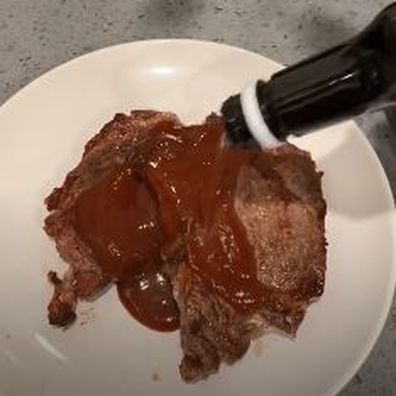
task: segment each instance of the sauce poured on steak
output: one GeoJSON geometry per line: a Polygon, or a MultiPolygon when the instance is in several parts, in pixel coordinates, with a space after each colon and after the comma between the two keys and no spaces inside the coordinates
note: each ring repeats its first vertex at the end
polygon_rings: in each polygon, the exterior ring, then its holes
{"type": "Polygon", "coordinates": [[[323,293],[326,264],[326,244],[324,234],[324,219],[326,208],[321,189],[321,177],[308,153],[288,144],[269,151],[255,149],[239,150],[223,147],[224,125],[220,117],[210,116],[203,125],[183,126],[174,114],[146,111],[136,111],[128,115],[119,114],[88,142],[80,163],[67,176],[62,186],[55,189],[45,202],[50,213],[45,221],[45,230],[54,240],[59,253],[69,266],[61,280],[53,271],[49,277],[55,288],[48,309],[49,323],[64,327],[74,320],[78,300],[93,300],[111,283],[116,284],[120,300],[133,317],[148,327],[162,331],[180,330],[183,358],[180,365],[181,377],[187,382],[194,382],[218,371],[221,362],[232,364],[244,355],[253,339],[259,336],[268,327],[274,327],[294,337],[309,304],[323,293]]]}
{"type": "Polygon", "coordinates": [[[121,300],[130,313],[143,324],[155,330],[170,331],[179,328],[179,312],[173,297],[169,277],[162,271],[163,263],[160,250],[182,237],[186,254],[186,263],[191,271],[209,286],[212,293],[217,294],[239,312],[255,312],[265,301],[267,305],[272,298],[264,285],[258,280],[254,253],[234,208],[235,190],[240,168],[245,165],[254,166],[261,153],[259,149],[241,150],[231,149],[222,144],[225,131],[221,119],[214,118],[209,122],[200,126],[183,127],[161,122],[149,132],[154,138],[147,141],[138,163],[132,159],[110,171],[90,188],[83,191],[75,201],[73,223],[80,238],[90,247],[98,264],[104,273],[116,283],[121,300]]]}

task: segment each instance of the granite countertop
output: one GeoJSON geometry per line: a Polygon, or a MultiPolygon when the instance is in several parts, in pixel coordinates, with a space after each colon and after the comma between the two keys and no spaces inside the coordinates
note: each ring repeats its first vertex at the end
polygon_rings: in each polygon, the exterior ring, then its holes
{"type": "MultiPolygon", "coordinates": [[[[214,1],[194,0],[26,0],[0,0],[0,104],[28,83],[46,71],[72,58],[99,48],[122,42],[151,38],[163,38],[184,37],[216,41],[241,47],[263,54],[287,65],[303,57],[329,47],[353,35],[366,25],[380,9],[391,2],[378,0],[220,0],[214,1]]],[[[396,395],[396,302],[394,305],[384,330],[369,358],[356,376],[342,392],[342,396],[387,395],[396,395]]],[[[394,194],[396,193],[396,135],[390,130],[396,128],[396,111],[387,119],[383,113],[361,117],[358,121],[379,155],[390,180],[394,194]]]]}

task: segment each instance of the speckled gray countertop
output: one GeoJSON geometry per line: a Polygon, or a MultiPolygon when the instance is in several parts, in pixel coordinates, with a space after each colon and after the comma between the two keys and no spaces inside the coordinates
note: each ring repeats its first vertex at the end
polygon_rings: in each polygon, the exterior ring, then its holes
{"type": "MultiPolygon", "coordinates": [[[[221,1],[187,0],[0,0],[0,104],[25,85],[46,71],[72,58],[99,48],[122,42],[151,38],[184,37],[217,41],[252,50],[289,65],[303,57],[333,45],[356,33],[383,7],[392,2],[377,0],[226,0],[221,1]]],[[[364,366],[342,393],[343,396],[382,395],[396,395],[396,305],[394,302],[392,311],[379,341],[364,366]]],[[[380,157],[396,195],[396,136],[383,113],[358,120],[380,157]]],[[[396,130],[396,111],[389,119],[396,130]]]]}

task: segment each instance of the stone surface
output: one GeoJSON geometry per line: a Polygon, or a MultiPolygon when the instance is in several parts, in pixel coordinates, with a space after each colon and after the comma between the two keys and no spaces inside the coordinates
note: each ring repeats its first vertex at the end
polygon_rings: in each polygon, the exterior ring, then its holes
{"type": "MultiPolygon", "coordinates": [[[[369,0],[230,0],[226,1],[178,0],[0,0],[0,104],[28,83],[46,71],[72,58],[99,48],[122,42],[153,38],[194,38],[222,42],[255,51],[286,64],[290,64],[301,58],[331,46],[354,34],[368,23],[377,12],[391,1],[369,0]]],[[[396,395],[396,304],[394,304],[385,328],[376,346],[367,361],[352,381],[342,392],[342,396],[387,395],[396,395]]],[[[391,130],[396,128],[396,111],[387,120],[383,113],[362,117],[358,120],[380,157],[390,180],[395,195],[396,191],[396,134],[391,130]]]]}

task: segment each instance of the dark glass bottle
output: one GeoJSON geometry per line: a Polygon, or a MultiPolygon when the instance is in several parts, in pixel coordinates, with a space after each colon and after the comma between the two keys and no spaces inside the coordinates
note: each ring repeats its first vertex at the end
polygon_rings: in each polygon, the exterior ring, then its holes
{"type": "MultiPolygon", "coordinates": [[[[367,111],[375,111],[396,103],[396,2],[383,10],[376,18],[362,33],[345,43],[276,73],[268,82],[258,81],[256,87],[256,94],[261,114],[271,131],[278,139],[283,140],[290,134],[301,135],[309,131],[350,118],[367,111]]],[[[240,102],[240,95],[229,98],[224,104],[221,111],[227,123],[229,141],[240,144],[252,139],[244,119],[240,102]]]]}

